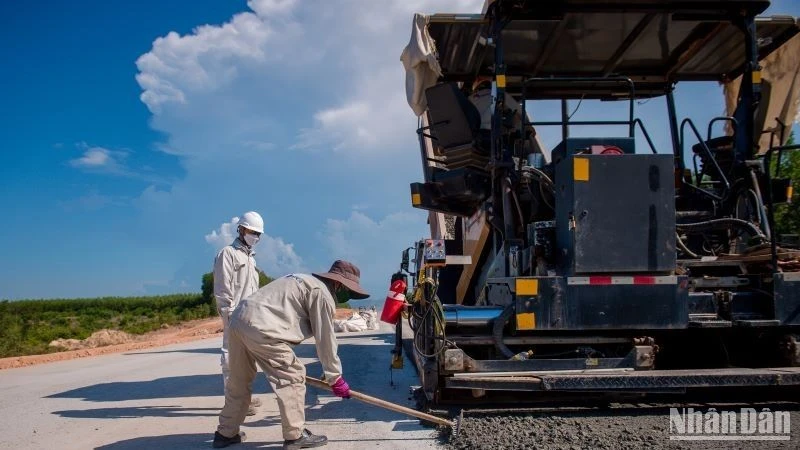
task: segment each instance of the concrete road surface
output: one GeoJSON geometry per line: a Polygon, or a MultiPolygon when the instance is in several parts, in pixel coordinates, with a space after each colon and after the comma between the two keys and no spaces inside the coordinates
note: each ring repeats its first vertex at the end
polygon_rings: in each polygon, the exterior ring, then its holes
{"type": "MultiPolygon", "coordinates": [[[[209,448],[224,399],[219,361],[221,337],[141,351],[93,357],[0,371],[0,448],[19,449],[196,449],[209,448]]],[[[312,432],[329,436],[328,449],[412,449],[437,447],[436,430],[422,427],[416,419],[349,399],[340,399],[327,392],[309,386],[306,401],[307,426],[312,432]]],[[[393,335],[383,323],[381,331],[338,334],[340,355],[345,375],[352,389],[410,407],[409,386],[419,383],[410,361],[406,359],[403,369],[389,370],[393,335]]],[[[243,429],[247,434],[247,442],[228,448],[283,448],[277,404],[263,373],[259,371],[253,392],[264,402],[258,414],[246,418],[243,429]]],[[[305,342],[295,349],[311,376],[322,377],[313,342],[305,342]]]]}

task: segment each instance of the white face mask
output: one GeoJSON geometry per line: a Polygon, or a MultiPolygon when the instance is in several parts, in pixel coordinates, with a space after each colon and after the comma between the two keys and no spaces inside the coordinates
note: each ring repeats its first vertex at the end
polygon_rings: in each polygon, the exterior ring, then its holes
{"type": "Polygon", "coordinates": [[[244,235],[244,239],[248,246],[253,247],[257,244],[260,239],[260,237],[249,233],[244,235]]]}

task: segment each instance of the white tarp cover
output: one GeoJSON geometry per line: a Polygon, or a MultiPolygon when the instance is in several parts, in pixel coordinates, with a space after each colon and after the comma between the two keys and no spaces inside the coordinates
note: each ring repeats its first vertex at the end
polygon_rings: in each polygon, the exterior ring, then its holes
{"type": "Polygon", "coordinates": [[[438,77],[442,75],[441,68],[436,57],[435,44],[428,31],[427,24],[430,17],[416,12],[413,19],[412,33],[409,43],[404,49],[400,58],[406,71],[406,91],[407,101],[414,112],[418,117],[425,111],[427,106],[424,94],[426,89],[436,84],[438,77]]]}
{"type": "MultiPolygon", "coordinates": [[[[789,137],[793,122],[800,122],[800,35],[796,35],[767,57],[760,61],[762,84],[770,83],[771,93],[763,129],[768,130],[779,126],[775,119],[777,116],[787,127],[783,143],[775,139],[775,145],[784,145],[789,137]]],[[[735,109],[742,76],[724,85],[724,93],[726,104],[726,113],[731,116],[735,109]]],[[[770,148],[770,133],[765,133],[760,136],[758,152],[763,154],[770,148]]],[[[732,134],[731,126],[726,126],[727,133],[732,134]]],[[[756,130],[757,134],[763,130],[756,130]]]]}

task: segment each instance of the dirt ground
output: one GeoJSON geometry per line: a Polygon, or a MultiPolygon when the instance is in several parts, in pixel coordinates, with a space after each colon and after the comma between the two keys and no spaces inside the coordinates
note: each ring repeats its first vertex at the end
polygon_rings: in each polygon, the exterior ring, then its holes
{"type": "MultiPolygon", "coordinates": [[[[54,353],[6,358],[0,358],[0,370],[53,362],[120,352],[124,352],[181,343],[189,341],[219,337],[222,332],[222,324],[219,317],[190,321],[164,328],[140,335],[131,335],[113,330],[101,330],[95,333],[90,337],[82,341],[70,340],[60,340],[62,347],[71,349],[54,353]]],[[[347,319],[352,314],[352,310],[344,309],[337,309],[335,319],[347,319]]]]}

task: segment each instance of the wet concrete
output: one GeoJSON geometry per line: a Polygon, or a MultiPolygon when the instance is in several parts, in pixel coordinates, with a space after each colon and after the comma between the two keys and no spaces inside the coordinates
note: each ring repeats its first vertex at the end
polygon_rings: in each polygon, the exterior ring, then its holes
{"type": "Polygon", "coordinates": [[[705,412],[712,406],[719,411],[740,411],[740,407],[753,407],[760,411],[766,406],[772,411],[788,411],[791,416],[791,423],[800,426],[800,407],[796,404],[771,404],[758,405],[688,405],[684,404],[662,405],[637,405],[613,404],[606,408],[548,408],[514,411],[466,412],[459,434],[452,437],[443,432],[442,437],[449,449],[606,449],[765,449],[800,449],[800,429],[789,432],[789,441],[745,441],[740,438],[732,440],[698,441],[674,440],[678,434],[675,428],[670,429],[669,407],[681,408],[694,406],[695,410],[705,412]]]}

